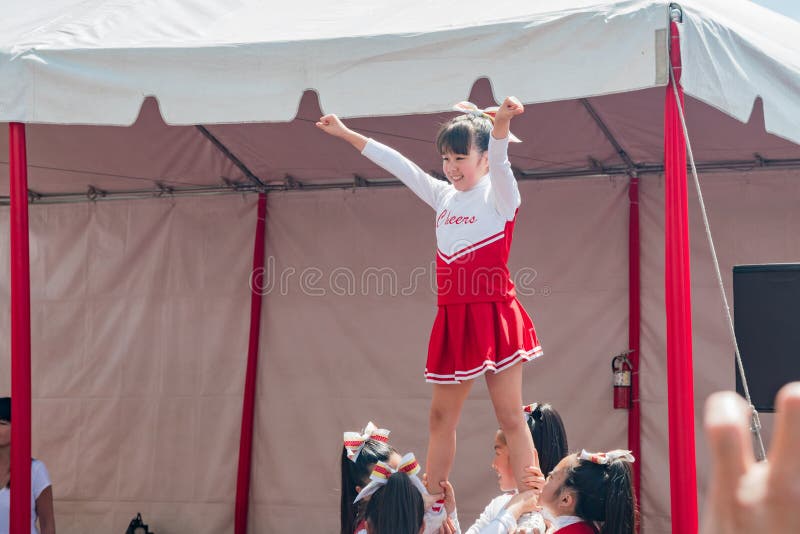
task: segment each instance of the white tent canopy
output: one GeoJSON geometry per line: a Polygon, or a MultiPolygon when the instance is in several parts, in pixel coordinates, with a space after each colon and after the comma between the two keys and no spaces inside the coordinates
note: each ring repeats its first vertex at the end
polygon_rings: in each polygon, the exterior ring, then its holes
{"type": "MultiPolygon", "coordinates": [[[[283,187],[285,183],[325,184],[352,183],[354,174],[371,181],[390,178],[353,154],[342,154],[338,141],[320,137],[312,125],[322,111],[347,116],[385,116],[355,120],[354,125],[402,149],[432,171],[439,165],[429,143],[437,123],[452,115],[408,116],[449,110],[453,102],[469,97],[486,106],[512,93],[527,103],[540,103],[514,127],[528,143],[512,149],[522,176],[543,177],[629,171],[631,161],[643,172],[658,171],[661,160],[661,89],[667,83],[667,5],[664,1],[503,3],[492,6],[493,18],[480,3],[461,2],[455,10],[436,2],[381,3],[345,2],[332,9],[324,2],[299,2],[276,9],[264,2],[109,2],[51,0],[31,9],[15,2],[0,23],[0,120],[30,122],[30,188],[41,195],[70,193],[168,190],[216,191],[234,186],[283,187]],[[48,126],[35,124],[135,125],[132,129],[48,126]],[[631,158],[626,164],[609,134],[631,158]]],[[[691,2],[686,2],[682,32],[685,93],[711,106],[697,106],[688,98],[690,130],[699,134],[695,147],[698,161],[727,169],[798,158],[797,146],[778,137],[800,142],[800,44],[794,36],[799,24],[747,2],[691,2]],[[711,108],[753,124],[739,127],[711,108]]]]}
{"type": "MultiPolygon", "coordinates": [[[[13,39],[4,45],[3,77],[11,76],[18,80],[2,93],[3,112],[0,119],[50,123],[132,124],[145,96],[156,96],[167,124],[188,124],[292,120],[304,89],[313,88],[320,94],[323,108],[349,116],[394,115],[448,110],[452,105],[454,88],[467,89],[479,74],[489,77],[500,94],[515,92],[525,102],[544,102],[640,89],[666,83],[666,13],[662,2],[562,2],[533,7],[512,0],[493,5],[489,17],[484,2],[449,3],[421,1],[403,3],[339,2],[333,10],[328,2],[316,1],[289,4],[276,11],[271,3],[258,1],[229,2],[186,1],[166,7],[162,2],[80,2],[61,12],[42,9],[43,18],[31,22],[28,31],[2,31],[13,39]],[[622,76],[601,75],[608,72],[626,73],[622,76]]],[[[19,24],[13,17],[3,25],[11,28],[19,24]]]]}
{"type": "MultiPolygon", "coordinates": [[[[452,4],[419,0],[398,4],[345,0],[332,9],[328,1],[310,0],[280,6],[261,1],[216,2],[204,0],[120,2],[48,0],[31,9],[20,1],[10,2],[0,26],[0,120],[68,124],[132,125],[145,96],[156,96],[166,123],[178,125],[292,120],[304,89],[316,89],[324,111],[350,116],[395,115],[449,110],[456,87],[462,91],[480,75],[490,78],[497,95],[515,94],[528,103],[575,99],[660,86],[667,82],[667,2],[650,0],[609,1],[567,0],[539,3],[500,1],[490,5],[473,0],[452,4]]],[[[766,131],[800,142],[800,105],[790,96],[800,90],[800,49],[795,22],[745,1],[684,1],[686,23],[682,38],[689,53],[683,58],[685,92],[741,120],[748,118],[756,95],[765,101],[766,131]]]]}
{"type": "MultiPolygon", "coordinates": [[[[34,6],[12,0],[0,22],[0,122],[27,122],[34,308],[34,396],[41,425],[34,425],[34,452],[55,462],[57,511],[71,519],[65,532],[116,530],[141,501],[158,524],[208,533],[230,530],[231,507],[249,292],[246,285],[255,216],[254,198],[176,199],[181,196],[270,190],[266,247],[280,272],[312,266],[330,272],[387,265],[412,272],[429,258],[427,213],[406,191],[379,189],[397,181],[313,125],[321,113],[338,112],[354,128],[395,147],[435,174],[441,166],[430,139],[454,102],[467,98],[486,107],[513,93],[528,106],[512,127],[524,142],[509,149],[524,200],[512,262],[539,272],[531,308],[549,355],[535,365],[553,376],[575,376],[575,384],[563,384],[530,370],[526,387],[564,412],[574,445],[625,446],[624,414],[611,410],[607,356],[627,347],[627,175],[642,176],[642,362],[644,532],[669,531],[663,340],[663,111],[668,72],[668,1],[435,2],[299,1],[281,4],[251,0],[116,1],[43,0],[34,6]],[[130,443],[119,422],[129,417],[158,432],[145,448],[130,443]],[[221,431],[209,437],[204,416],[213,415],[221,431]],[[140,379],[147,396],[141,400],[127,373],[140,379]],[[143,198],[144,202],[83,203],[90,200],[143,198]],[[77,207],[40,204],[78,200],[77,207]],[[84,436],[69,437],[82,424],[84,436]]],[[[282,286],[266,299],[258,403],[251,531],[286,531],[303,517],[311,530],[329,528],[336,516],[331,457],[341,431],[390,414],[398,440],[421,453],[428,391],[418,372],[433,299],[429,294],[400,299],[338,295],[318,300],[282,286]],[[292,462],[317,458],[320,486],[310,488],[284,456],[293,452],[292,462]],[[286,436],[296,432],[299,420],[311,437],[287,451],[286,436]],[[347,381],[356,374],[364,382],[349,390],[347,381]],[[394,357],[409,358],[400,370],[394,357]]],[[[680,30],[687,121],[696,160],[707,186],[723,264],[795,260],[800,255],[797,174],[800,157],[800,25],[744,0],[686,0],[680,30]]],[[[698,396],[733,382],[732,366],[714,285],[700,269],[695,296],[698,396]]],[[[487,399],[477,398],[462,431],[456,470],[465,512],[478,511],[486,481],[459,465],[474,466],[494,423],[487,399]]],[[[708,268],[702,241],[694,239],[695,269],[708,268]]],[[[8,159],[1,153],[0,184],[8,184],[8,159]]],[[[8,387],[8,373],[0,371],[0,394],[8,387]]],[[[0,128],[0,144],[8,144],[8,128],[0,128]]]]}

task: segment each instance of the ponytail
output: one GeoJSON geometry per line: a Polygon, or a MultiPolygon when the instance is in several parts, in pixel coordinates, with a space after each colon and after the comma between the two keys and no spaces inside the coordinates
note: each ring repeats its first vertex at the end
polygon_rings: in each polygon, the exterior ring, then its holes
{"type": "Polygon", "coordinates": [[[423,524],[424,504],[421,493],[411,481],[409,476],[403,472],[396,472],[389,477],[386,484],[374,493],[366,506],[366,516],[371,534],[418,534],[423,524]]]}
{"type": "Polygon", "coordinates": [[[637,515],[635,496],[632,481],[632,471],[628,461],[621,459],[612,460],[607,463],[596,463],[592,461],[578,459],[567,471],[563,488],[571,488],[575,493],[575,515],[587,521],[602,523],[599,534],[635,534],[637,515]]]}
{"type": "Polygon", "coordinates": [[[526,406],[526,422],[532,436],[534,445],[538,453],[541,471],[546,475],[550,473],[562,459],[568,455],[568,445],[566,431],[562,420],[558,412],[549,403],[535,403],[530,406],[530,412],[526,406]]]}
{"type": "Polygon", "coordinates": [[[391,454],[395,452],[388,444],[375,440],[366,440],[355,461],[349,459],[347,449],[343,446],[341,456],[341,488],[340,511],[340,534],[353,534],[357,525],[363,517],[363,502],[353,504],[357,495],[356,486],[364,486],[369,483],[369,476],[374,465],[379,461],[388,461],[391,454]]]}
{"type": "Polygon", "coordinates": [[[357,477],[357,470],[354,462],[350,461],[347,455],[347,450],[343,446],[341,457],[341,482],[340,517],[340,534],[353,534],[356,526],[357,507],[353,502],[357,494],[355,489],[357,477]]]}
{"type": "Polygon", "coordinates": [[[605,520],[601,529],[600,534],[631,534],[635,533],[638,520],[638,514],[632,480],[632,470],[629,462],[621,460],[616,460],[607,465],[608,477],[606,485],[605,508],[605,520]]]}

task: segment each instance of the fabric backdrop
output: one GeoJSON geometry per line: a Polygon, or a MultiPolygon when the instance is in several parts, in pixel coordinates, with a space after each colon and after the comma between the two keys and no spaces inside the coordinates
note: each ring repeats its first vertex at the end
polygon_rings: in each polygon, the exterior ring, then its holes
{"type": "MultiPolygon", "coordinates": [[[[33,455],[46,463],[52,478],[58,532],[123,532],[138,511],[155,532],[163,534],[182,532],[213,533],[232,531],[236,467],[249,316],[247,277],[251,266],[256,196],[65,205],[33,206],[30,210],[32,323],[33,455]]],[[[0,394],[10,393],[8,339],[8,209],[1,211],[2,219],[0,329],[4,355],[0,361],[0,394]]]]}
{"type": "MultiPolygon", "coordinates": [[[[213,198],[41,206],[31,207],[34,455],[46,462],[53,476],[59,532],[122,532],[138,510],[157,533],[232,532],[235,473],[247,341],[255,196],[213,198]]],[[[404,188],[271,193],[268,202],[266,271],[253,278],[265,295],[257,397],[250,532],[337,532],[341,431],[359,430],[369,419],[392,430],[392,443],[400,452],[413,451],[424,461],[430,388],[422,377],[428,334],[434,315],[432,211],[404,188]]],[[[550,401],[564,416],[571,448],[606,449],[626,446],[627,413],[613,410],[609,358],[627,348],[627,181],[620,177],[521,182],[522,201],[510,264],[523,303],[534,318],[546,355],[525,367],[524,401],[550,401]]],[[[663,183],[658,176],[641,180],[642,272],[643,533],[670,532],[663,293],[663,183]]],[[[799,260],[800,256],[800,185],[794,172],[710,175],[702,179],[727,291],[733,264],[799,260]]],[[[734,386],[733,359],[696,201],[690,200],[697,414],[709,392],[734,386]]],[[[485,386],[479,380],[465,406],[453,479],[462,522],[467,527],[498,489],[490,467],[495,422],[485,386]]],[[[0,394],[8,394],[8,210],[0,210],[0,350],[0,394]]],[[[707,454],[698,422],[698,471],[701,493],[707,473],[707,454]]]]}

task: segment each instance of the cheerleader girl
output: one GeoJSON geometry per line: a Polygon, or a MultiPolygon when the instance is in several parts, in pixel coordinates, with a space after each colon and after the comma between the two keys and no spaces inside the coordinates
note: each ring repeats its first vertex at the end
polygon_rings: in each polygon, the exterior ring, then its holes
{"type": "Polygon", "coordinates": [[[355,503],[356,496],[369,483],[372,470],[378,462],[384,462],[396,469],[401,457],[388,443],[390,431],[385,429],[379,429],[370,421],[362,432],[345,432],[343,438],[343,444],[341,456],[341,491],[340,514],[340,534],[353,534],[365,531],[364,505],[366,501],[355,503]]]}
{"type": "Polygon", "coordinates": [[[431,508],[437,500],[445,498],[443,493],[431,495],[418,477],[420,468],[413,453],[408,453],[400,459],[398,466],[394,468],[383,462],[378,462],[370,475],[370,483],[361,490],[356,498],[357,502],[369,499],[366,508],[366,533],[371,534],[438,534],[445,517],[443,512],[433,512],[431,508]]]}
{"type": "Polygon", "coordinates": [[[511,119],[525,111],[517,98],[508,97],[496,111],[481,110],[469,103],[460,103],[455,108],[464,113],[442,125],[436,140],[447,182],[435,179],[396,151],[347,128],[335,115],[325,115],[316,123],[320,129],[349,143],[372,161],[397,177],[435,211],[434,221],[437,240],[437,274],[438,312],[432,329],[425,372],[426,380],[434,385],[430,412],[427,469],[429,486],[438,489],[451,470],[456,448],[456,429],[463,404],[475,378],[484,375],[499,425],[506,438],[515,479],[522,485],[526,467],[533,464],[533,443],[521,412],[522,363],[542,355],[532,321],[517,299],[507,264],[517,212],[521,199],[507,155],[511,119]]]}
{"type": "MultiPolygon", "coordinates": [[[[534,403],[523,407],[529,429],[535,445],[541,470],[534,466],[529,467],[524,486],[518,486],[512,472],[506,440],[502,430],[497,431],[494,441],[494,456],[491,467],[497,474],[499,490],[505,493],[494,499],[488,504],[475,523],[467,530],[465,534],[484,534],[526,531],[541,534],[545,533],[545,521],[541,514],[532,512],[536,509],[538,495],[542,490],[545,481],[541,474],[550,472],[569,453],[566,432],[561,418],[557,411],[549,404],[534,403]]],[[[454,516],[456,504],[452,486],[446,482],[444,488],[446,495],[445,507],[449,515],[454,516]]],[[[452,529],[459,531],[457,524],[452,529]]]]}
{"type": "Polygon", "coordinates": [[[629,451],[616,450],[605,453],[589,453],[584,450],[579,454],[573,454],[564,458],[549,475],[541,495],[539,503],[552,521],[552,532],[563,534],[635,534],[637,512],[630,463],[635,460],[629,451]]]}
{"type": "Polygon", "coordinates": [[[398,471],[389,477],[385,486],[372,495],[366,507],[366,530],[368,534],[421,534],[424,530],[424,505],[422,495],[415,489],[408,476],[398,471]]]}

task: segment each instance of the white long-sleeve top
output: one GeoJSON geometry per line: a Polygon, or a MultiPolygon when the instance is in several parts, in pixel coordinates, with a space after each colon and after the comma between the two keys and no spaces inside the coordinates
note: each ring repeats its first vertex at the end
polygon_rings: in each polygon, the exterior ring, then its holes
{"type": "Polygon", "coordinates": [[[370,139],[362,151],[363,155],[398,178],[420,198],[435,210],[435,222],[437,245],[437,281],[439,305],[511,300],[516,295],[507,264],[517,210],[521,203],[520,193],[507,156],[508,139],[498,140],[490,137],[488,152],[489,172],[471,190],[459,191],[451,184],[433,177],[395,150],[370,139]]]}
{"type": "MultiPolygon", "coordinates": [[[[517,521],[513,514],[505,507],[514,495],[512,494],[502,494],[491,501],[485,508],[476,521],[464,534],[504,534],[513,533],[517,527],[517,521]]],[[[534,516],[535,523],[540,532],[545,532],[545,523],[542,515],[537,513],[534,516]]],[[[457,513],[455,512],[451,515],[457,534],[461,534],[460,526],[457,517],[457,513]]]]}

